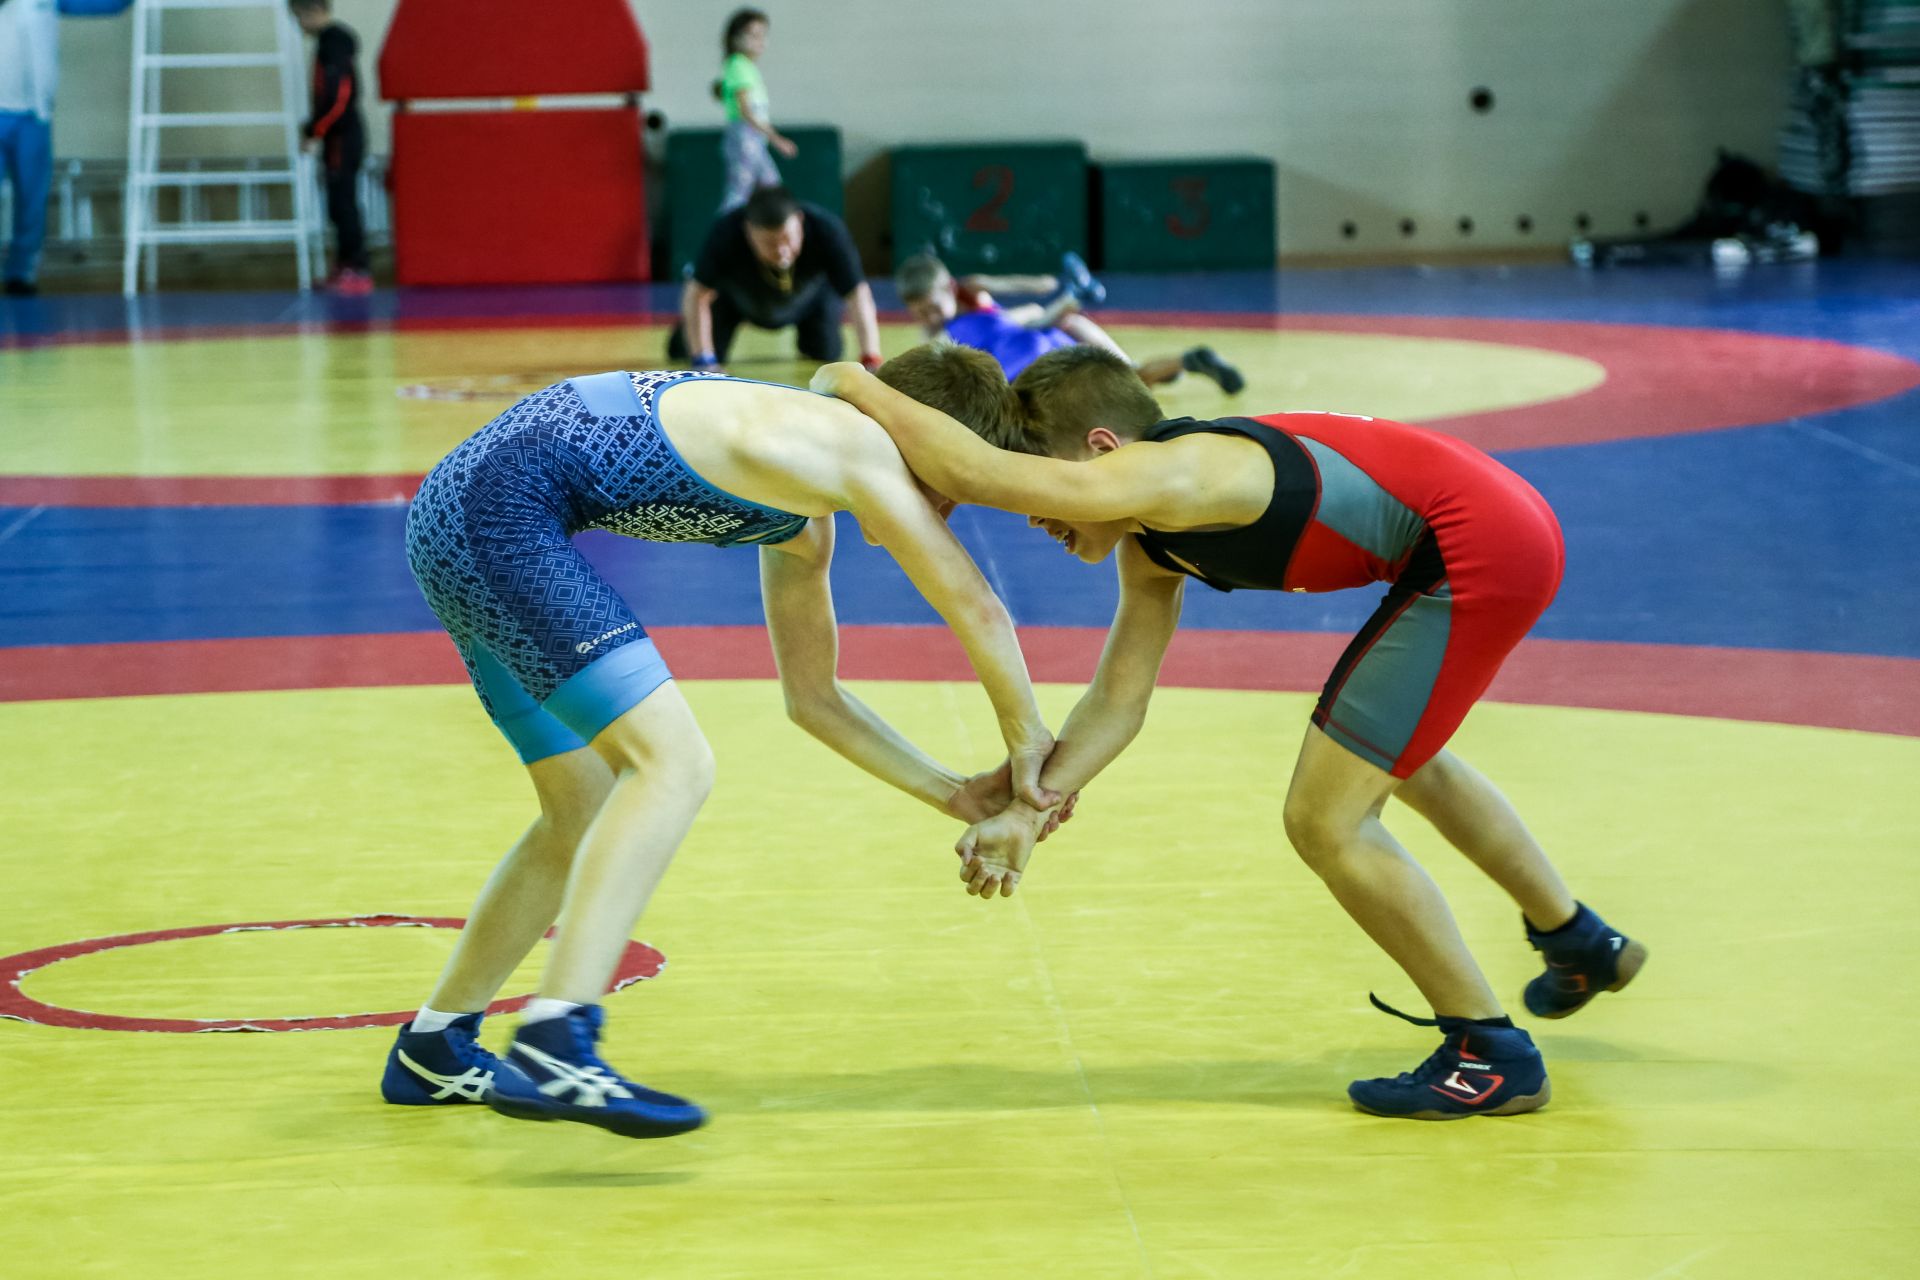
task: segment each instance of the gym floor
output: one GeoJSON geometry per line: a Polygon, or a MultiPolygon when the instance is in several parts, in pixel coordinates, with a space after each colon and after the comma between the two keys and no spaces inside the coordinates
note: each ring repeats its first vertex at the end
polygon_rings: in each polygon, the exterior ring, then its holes
{"type": "MultiPolygon", "coordinates": [[[[1920,1049],[1895,976],[1920,969],[1920,560],[1920,266],[1838,261],[1748,271],[1387,268],[1109,280],[1111,330],[1138,359],[1210,342],[1250,377],[1235,400],[1192,377],[1165,390],[1169,416],[1327,408],[1432,424],[1493,450],[1546,494],[1567,529],[1570,567],[1560,597],[1453,744],[1506,789],[1583,899],[1653,950],[1641,979],[1564,1023],[1529,1023],[1553,1072],[1553,1105],[1532,1116],[1443,1126],[1368,1118],[1346,1104],[1347,1080],[1412,1068],[1435,1038],[1371,1011],[1366,992],[1411,1009],[1419,999],[1286,847],[1279,807],[1314,689],[1378,594],[1220,596],[1195,586],[1146,731],[1038,856],[1018,897],[982,904],[959,888],[948,821],[871,782],[785,721],[759,616],[754,555],[587,536],[582,543],[648,622],[715,746],[722,779],[645,920],[610,1008],[609,1059],[712,1110],[708,1129],[644,1145],[582,1127],[517,1124],[479,1108],[393,1109],[375,1091],[392,1030],[423,997],[481,880],[532,814],[532,794],[407,575],[400,539],[407,495],[425,468],[518,395],[575,373],[658,364],[674,293],[661,287],[383,292],[365,300],[238,293],[0,301],[0,980],[0,1057],[10,1096],[0,1167],[8,1277],[429,1274],[693,1277],[1892,1276],[1912,1271],[1920,1113],[1903,1071],[1920,1049]]],[[[909,736],[957,767],[991,764],[997,734],[958,649],[884,556],[847,537],[834,573],[847,677],[909,736]]],[[[1092,669],[1115,596],[1109,570],[1082,567],[1012,516],[964,508],[953,523],[1021,624],[1043,705],[1057,724],[1092,669]]],[[[1515,909],[1404,808],[1387,820],[1436,874],[1498,990],[1513,1000],[1534,966],[1515,909]]],[[[748,334],[733,371],[801,383],[809,372],[775,336],[748,334]]]]}

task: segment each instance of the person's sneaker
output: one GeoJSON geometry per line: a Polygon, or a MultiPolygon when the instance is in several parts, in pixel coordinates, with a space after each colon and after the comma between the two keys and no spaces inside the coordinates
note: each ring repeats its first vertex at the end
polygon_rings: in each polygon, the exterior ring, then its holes
{"type": "Polygon", "coordinates": [[[1083,306],[1098,306],[1106,300],[1107,292],[1103,283],[1093,276],[1087,265],[1080,255],[1070,251],[1063,254],[1059,279],[1063,290],[1071,295],[1083,306]]]}
{"type": "Polygon", "coordinates": [[[646,1088],[621,1076],[594,1052],[605,1014],[599,1005],[581,1005],[564,1015],[520,1026],[487,1099],[493,1110],[513,1118],[533,1120],[570,1120],[592,1124],[631,1138],[666,1137],[690,1131],[705,1123],[705,1111],[688,1100],[646,1088]]]}
{"type": "Polygon", "coordinates": [[[483,1103],[494,1079],[500,1060],[479,1045],[476,1038],[484,1013],[462,1015],[441,1031],[413,1032],[410,1023],[401,1028],[387,1061],[381,1084],[381,1094],[388,1103],[419,1106],[483,1103]]]}
{"type": "Polygon", "coordinates": [[[1181,360],[1182,368],[1187,371],[1200,374],[1214,380],[1228,394],[1237,394],[1245,387],[1245,379],[1237,369],[1220,358],[1212,348],[1203,345],[1194,347],[1183,353],[1181,360]]]}
{"type": "Polygon", "coordinates": [[[1547,1104],[1552,1093],[1544,1064],[1527,1031],[1452,1018],[1414,1019],[1380,1004],[1382,1008],[1416,1024],[1438,1026],[1445,1038],[1441,1046],[1414,1070],[1394,1077],[1354,1081],[1347,1089],[1355,1108],[1377,1116],[1426,1120],[1449,1120],[1479,1116],[1509,1116],[1538,1110],[1547,1104]]]}
{"type": "Polygon", "coordinates": [[[367,272],[348,268],[339,271],[328,284],[328,291],[339,296],[366,296],[372,293],[374,286],[372,279],[367,272]]]}
{"type": "Polygon", "coordinates": [[[1575,1013],[1603,991],[1619,991],[1632,981],[1648,958],[1648,947],[1615,931],[1585,905],[1580,903],[1572,920],[1550,932],[1540,932],[1523,915],[1528,941],[1545,958],[1546,970],[1527,984],[1523,995],[1525,1006],[1534,1016],[1557,1020],[1575,1013]]]}
{"type": "Polygon", "coordinates": [[[21,279],[9,278],[4,281],[4,292],[6,296],[28,298],[37,296],[39,292],[37,284],[32,281],[21,279]]]}

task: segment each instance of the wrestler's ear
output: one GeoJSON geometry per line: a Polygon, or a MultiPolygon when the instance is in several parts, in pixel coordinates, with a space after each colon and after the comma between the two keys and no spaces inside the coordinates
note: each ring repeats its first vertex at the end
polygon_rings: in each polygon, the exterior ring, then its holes
{"type": "Polygon", "coordinates": [[[1120,447],[1123,443],[1113,431],[1105,427],[1094,427],[1087,432],[1086,443],[1089,450],[1095,457],[1110,452],[1120,447]]]}

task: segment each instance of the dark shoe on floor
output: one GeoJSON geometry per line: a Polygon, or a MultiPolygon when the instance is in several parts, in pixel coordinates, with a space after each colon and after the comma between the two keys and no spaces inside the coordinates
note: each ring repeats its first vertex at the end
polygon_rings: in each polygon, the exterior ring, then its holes
{"type": "Polygon", "coordinates": [[[1436,1025],[1445,1037],[1442,1045],[1414,1070],[1394,1077],[1354,1081],[1349,1087],[1349,1097],[1358,1110],[1384,1117],[1429,1120],[1448,1120],[1478,1116],[1509,1116],[1538,1110],[1547,1104],[1552,1093],[1543,1060],[1525,1030],[1453,1018],[1413,1019],[1374,1001],[1378,1006],[1419,1025],[1436,1025]]]}
{"type": "Polygon", "coordinates": [[[1197,346],[1183,353],[1181,360],[1183,369],[1212,379],[1228,394],[1237,394],[1244,388],[1245,379],[1237,369],[1220,358],[1217,353],[1207,346],[1197,346]]]}
{"type": "Polygon", "coordinates": [[[1611,928],[1584,904],[1579,904],[1572,920],[1550,932],[1540,932],[1523,917],[1529,943],[1545,957],[1546,970],[1528,984],[1523,995],[1526,1009],[1538,1018],[1559,1019],[1578,1011],[1603,991],[1619,991],[1632,981],[1648,957],[1648,948],[1611,928]]]}
{"type": "Polygon", "coordinates": [[[31,281],[16,279],[7,279],[4,283],[4,292],[6,296],[28,298],[37,296],[39,292],[37,284],[31,281]]]}

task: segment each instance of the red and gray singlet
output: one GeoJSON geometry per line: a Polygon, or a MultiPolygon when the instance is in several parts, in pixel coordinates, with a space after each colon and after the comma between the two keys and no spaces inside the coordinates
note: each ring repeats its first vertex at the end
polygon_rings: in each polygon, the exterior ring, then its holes
{"type": "Polygon", "coordinates": [[[1314,713],[1314,724],[1357,754],[1400,778],[1408,776],[1442,747],[1489,684],[1501,663],[1553,599],[1565,560],[1558,522],[1543,498],[1519,476],[1477,449],[1447,435],[1391,421],[1324,412],[1212,420],[1176,419],[1156,425],[1143,438],[1161,442],[1199,433],[1241,435],[1263,446],[1274,467],[1274,494],[1267,511],[1250,526],[1210,532],[1145,531],[1137,538],[1150,559],[1222,590],[1245,589],[1323,592],[1383,582],[1392,584],[1384,600],[1333,669],[1314,713]]]}

